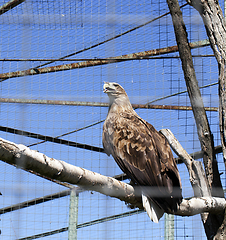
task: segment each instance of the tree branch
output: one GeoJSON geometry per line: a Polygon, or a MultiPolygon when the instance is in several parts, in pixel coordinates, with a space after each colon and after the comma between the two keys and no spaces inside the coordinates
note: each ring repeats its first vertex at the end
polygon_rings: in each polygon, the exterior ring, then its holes
{"type": "Polygon", "coordinates": [[[218,1],[212,0],[187,0],[187,2],[199,12],[203,20],[206,30],[206,32],[209,38],[210,44],[215,56],[218,63],[219,75],[219,120],[221,140],[224,160],[225,165],[226,167],[226,90],[225,92],[226,84],[225,66],[226,56],[226,46],[225,42],[226,36],[226,29],[224,17],[218,1]]]}
{"type": "Polygon", "coordinates": [[[223,191],[215,193],[214,191],[214,187],[218,188],[222,187],[221,184],[217,165],[214,150],[214,146],[212,133],[211,133],[202,98],[195,72],[192,59],[191,50],[188,41],[187,36],[186,27],[184,23],[178,0],[167,0],[168,5],[171,13],[176,39],[178,46],[180,57],[182,62],[182,66],[189,96],[193,111],[194,117],[196,122],[198,135],[203,153],[204,153],[203,159],[207,180],[210,187],[213,192],[213,196],[223,197],[223,191]]]}
{"type": "Polygon", "coordinates": [[[16,144],[12,142],[0,138],[0,159],[5,162],[16,166],[26,170],[30,170],[46,177],[57,180],[62,182],[66,182],[71,184],[75,184],[82,187],[87,190],[91,190],[99,192],[108,196],[114,197],[118,198],[123,201],[128,202],[141,208],[142,208],[141,201],[138,201],[136,196],[135,189],[130,185],[110,177],[107,177],[97,173],[87,170],[83,168],[74,166],[63,161],[58,160],[49,157],[43,154],[29,148],[21,144],[16,144]]]}
{"type": "MultiPolygon", "coordinates": [[[[119,199],[142,209],[143,209],[139,188],[134,188],[133,186],[117,180],[111,177],[107,177],[97,173],[66,163],[66,162],[50,158],[43,154],[29,148],[21,144],[17,144],[0,138],[0,159],[5,162],[21,168],[25,170],[30,170],[46,177],[73,184],[75,184],[87,190],[96,191],[105,195],[119,199]]],[[[176,215],[185,216],[190,216],[204,212],[210,212],[216,214],[223,212],[226,206],[226,202],[224,198],[219,198],[204,197],[200,198],[192,198],[188,200],[184,199],[180,205],[176,215]]]]}
{"type": "MultiPolygon", "coordinates": [[[[197,10],[202,18],[206,29],[206,32],[209,38],[210,44],[215,56],[218,63],[219,75],[218,74],[219,84],[219,121],[221,141],[225,166],[226,168],[226,90],[225,92],[226,86],[226,76],[225,72],[226,52],[226,45],[225,41],[226,37],[226,32],[225,19],[224,17],[218,1],[212,0],[187,0],[187,2],[197,10]]],[[[214,235],[211,239],[225,239],[226,233],[226,212],[224,216],[219,215],[217,221],[213,221],[213,224],[209,224],[210,228],[214,225],[218,224],[218,228],[214,235]]]]}
{"type": "MultiPolygon", "coordinates": [[[[198,84],[193,64],[191,52],[189,45],[187,36],[186,27],[184,23],[178,0],[167,0],[168,5],[170,10],[173,22],[175,34],[184,73],[186,83],[197,127],[197,130],[202,150],[204,154],[203,159],[207,181],[213,196],[224,197],[224,194],[221,182],[217,163],[214,150],[214,145],[213,136],[210,129],[204,106],[198,84]]],[[[204,214],[206,215],[201,215],[207,237],[208,239],[212,239],[218,236],[222,235],[222,228],[225,236],[226,229],[223,222],[226,221],[226,215],[224,220],[224,214],[214,215],[208,214],[210,215],[204,214]]],[[[214,7],[218,5],[218,1],[210,0],[190,0],[193,2],[197,2],[201,5],[203,2],[207,3],[215,4],[214,7]]],[[[214,26],[216,23],[210,20],[208,24],[214,26]]],[[[205,13],[202,11],[201,16],[205,13]]]]}
{"type": "Polygon", "coordinates": [[[211,194],[205,174],[204,170],[202,166],[202,163],[193,159],[181,145],[170,130],[168,129],[161,129],[160,132],[165,136],[174,152],[176,153],[185,164],[188,170],[191,184],[193,188],[194,193],[196,197],[211,197],[211,194]]]}
{"type": "Polygon", "coordinates": [[[205,213],[203,212],[208,212],[214,214],[218,214],[223,212],[226,206],[226,201],[224,198],[206,197],[202,197],[200,198],[192,198],[189,200],[185,200],[184,198],[182,202],[179,207],[179,208],[175,214],[175,215],[184,216],[192,216],[198,214],[205,213]]]}
{"type": "MultiPolygon", "coordinates": [[[[165,136],[174,152],[180,157],[187,167],[189,173],[191,185],[192,185],[195,196],[200,196],[198,197],[204,196],[208,198],[211,197],[211,193],[201,162],[195,161],[183,148],[173,134],[169,129],[163,129],[159,131],[165,136]]],[[[224,225],[224,217],[225,209],[217,215],[215,214],[205,212],[201,213],[202,220],[206,231],[207,239],[221,239],[223,240],[225,236],[223,232],[225,231],[224,225]]],[[[217,189],[214,190],[217,191],[217,189]]]]}

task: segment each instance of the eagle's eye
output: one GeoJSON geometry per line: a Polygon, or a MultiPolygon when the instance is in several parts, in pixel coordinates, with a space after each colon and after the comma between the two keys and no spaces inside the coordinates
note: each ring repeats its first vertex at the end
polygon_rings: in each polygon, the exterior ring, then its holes
{"type": "Polygon", "coordinates": [[[113,84],[114,87],[118,87],[118,84],[113,84]]]}

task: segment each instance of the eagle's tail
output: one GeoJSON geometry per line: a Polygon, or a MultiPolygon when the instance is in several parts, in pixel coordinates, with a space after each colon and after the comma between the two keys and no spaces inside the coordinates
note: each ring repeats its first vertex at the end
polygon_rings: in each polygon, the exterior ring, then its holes
{"type": "Polygon", "coordinates": [[[142,198],[143,206],[151,220],[156,223],[158,223],[160,218],[163,216],[164,212],[164,210],[158,206],[158,205],[145,195],[142,192],[142,198]]]}

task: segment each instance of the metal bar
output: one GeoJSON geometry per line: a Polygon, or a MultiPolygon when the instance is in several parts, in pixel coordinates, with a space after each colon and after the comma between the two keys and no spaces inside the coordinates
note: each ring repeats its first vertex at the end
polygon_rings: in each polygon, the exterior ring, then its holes
{"type": "Polygon", "coordinates": [[[93,151],[98,152],[104,152],[104,149],[99,147],[79,143],[66,140],[43,135],[30,132],[16,129],[8,127],[0,126],[0,131],[8,132],[11,133],[24,136],[33,138],[41,140],[46,140],[44,141],[52,142],[60,144],[65,144],[63,145],[71,146],[84,149],[93,151]]]}
{"type": "Polygon", "coordinates": [[[77,229],[90,226],[93,225],[106,222],[109,221],[110,221],[126,217],[145,212],[144,210],[133,210],[135,211],[131,211],[120,214],[115,215],[95,220],[85,223],[81,224],[78,225],[77,229]]]}
{"type": "MultiPolygon", "coordinates": [[[[88,61],[105,60],[109,60],[109,58],[78,58],[74,59],[0,59],[0,61],[7,62],[7,61],[14,62],[12,61],[20,62],[27,61],[34,62],[38,61],[40,62],[47,61],[51,61],[55,62],[60,61],[66,62],[64,61],[88,61]]],[[[146,57],[137,57],[133,59],[131,57],[130,60],[138,60],[149,59],[153,59],[149,57],[144,58],[146,57]]],[[[168,56],[168,58],[170,58],[174,57],[179,58],[179,56],[168,56]]],[[[116,61],[120,59],[117,58],[111,58],[111,60],[116,60],[116,61]]],[[[125,58],[123,59],[122,57],[122,59],[119,60],[129,60],[127,59],[129,58],[125,58]]]]}
{"type": "Polygon", "coordinates": [[[64,227],[64,228],[59,229],[43,233],[34,235],[27,237],[16,239],[19,240],[29,240],[36,239],[49,236],[60,233],[67,231],[68,231],[68,227],[64,227]]]}
{"type": "Polygon", "coordinates": [[[5,98],[4,98],[0,98],[0,102],[5,103],[14,103],[31,104],[38,104],[55,105],[61,105],[78,106],[90,106],[95,107],[93,106],[100,107],[108,107],[109,105],[108,103],[94,102],[73,101],[50,100],[26,99],[5,98]]]}
{"type": "MultiPolygon", "coordinates": [[[[109,105],[108,103],[96,102],[89,102],[75,101],[71,101],[51,100],[47,100],[27,99],[23,99],[5,98],[0,98],[0,102],[7,103],[14,103],[33,104],[39,104],[56,105],[60,105],[79,106],[83,106],[102,107],[108,107],[109,105]]],[[[144,109],[142,108],[149,109],[159,109],[178,110],[192,110],[192,108],[191,106],[187,106],[167,105],[163,105],[143,104],[132,104],[132,105],[135,109],[139,108],[144,109]]],[[[216,107],[205,107],[205,110],[208,111],[218,111],[218,108],[216,107]]]]}
{"type": "MultiPolygon", "coordinates": [[[[197,160],[198,159],[203,158],[203,151],[198,151],[196,152],[189,155],[191,155],[193,159],[197,160]]],[[[222,147],[223,146],[219,145],[215,147],[214,148],[214,153],[217,154],[222,153],[222,147]]]]}
{"type": "Polygon", "coordinates": [[[77,240],[77,232],[78,214],[78,200],[79,196],[75,188],[71,190],[70,199],[69,215],[69,219],[68,236],[68,240],[77,240]]]}
{"type": "MultiPolygon", "coordinates": [[[[162,54],[166,54],[176,52],[178,51],[178,45],[174,46],[146,51],[129,54],[120,56],[112,57],[111,57],[106,60],[94,60],[82,62],[66,64],[49,67],[41,68],[35,68],[27,70],[21,71],[11,72],[0,74],[0,82],[1,82],[9,78],[26,76],[29,75],[45,74],[46,73],[62,71],[70,70],[80,68],[91,67],[108,64],[119,62],[127,61],[133,59],[139,59],[143,57],[160,55],[162,54]]],[[[207,46],[209,45],[209,41],[207,40],[201,40],[203,41],[194,42],[189,44],[190,48],[195,48],[207,46]]]]}
{"type": "MultiPolygon", "coordinates": [[[[57,138],[68,135],[72,133],[74,133],[78,131],[83,130],[90,127],[98,124],[104,122],[104,120],[101,120],[92,124],[79,129],[74,130],[63,134],[55,137],[56,138],[57,138]]],[[[169,95],[159,98],[155,99],[150,102],[149,102],[145,105],[150,105],[150,104],[155,102],[161,100],[174,96],[188,92],[187,91],[186,89],[185,91],[179,92],[169,95]]],[[[217,82],[215,83],[214,83],[202,86],[199,88],[205,88],[216,85],[219,83],[217,82]]],[[[42,143],[46,142],[44,139],[43,141],[28,145],[28,147],[34,146],[42,143]]],[[[9,100],[7,101],[6,98],[1,98],[3,99],[2,102],[7,102],[11,102],[15,103],[13,99],[9,98],[9,100]]],[[[20,103],[20,100],[16,100],[16,102],[20,103]]],[[[22,102],[23,103],[25,103],[23,99],[22,102]]],[[[31,103],[31,100],[29,100],[29,103],[31,103]]],[[[33,100],[36,101],[40,101],[40,100],[33,100]]],[[[44,100],[45,101],[50,101],[48,100],[44,100]]],[[[36,103],[38,102],[34,102],[34,104],[36,103]]],[[[45,104],[43,102],[41,103],[45,104]]],[[[0,101],[1,103],[1,99],[0,101]]],[[[43,100],[41,100],[42,102],[43,100]]]]}
{"type": "MultiPolygon", "coordinates": [[[[11,212],[35,205],[49,201],[59,198],[64,197],[70,195],[71,191],[71,190],[68,189],[63,191],[48,195],[38,198],[37,198],[27,201],[9,206],[5,207],[0,209],[0,215],[3,214],[11,212]]],[[[124,173],[121,174],[113,176],[116,180],[122,181],[128,179],[128,176],[124,173]]],[[[79,187],[75,187],[74,185],[70,184],[71,185],[70,188],[71,189],[75,189],[77,193],[80,193],[85,191],[87,191],[79,187]]]]}
{"type": "MultiPolygon", "coordinates": [[[[135,211],[131,211],[120,214],[107,217],[106,217],[99,219],[84,223],[80,224],[77,225],[77,229],[79,229],[85,227],[91,226],[97,224],[106,222],[122,218],[130,216],[137,214],[143,213],[145,211],[143,210],[133,210],[135,211]]],[[[28,240],[35,239],[47,236],[50,236],[59,233],[63,232],[68,231],[68,227],[65,227],[60,229],[51,231],[44,233],[39,234],[28,237],[17,239],[18,240],[28,240]]]]}
{"type": "MultiPolygon", "coordinates": [[[[153,109],[157,109],[174,110],[184,110],[189,111],[187,110],[192,110],[192,107],[190,106],[184,106],[168,105],[156,105],[140,104],[132,104],[132,105],[135,109],[140,108],[153,109]]],[[[205,107],[205,110],[208,111],[218,111],[218,108],[216,107],[205,107]]]]}
{"type": "Polygon", "coordinates": [[[48,195],[38,198],[33,199],[29,201],[21,202],[23,203],[16,204],[6,207],[0,209],[0,214],[4,214],[10,212],[21,209],[35,205],[46,202],[59,198],[64,197],[69,195],[71,191],[70,190],[66,190],[57,193],[48,195]]]}
{"type": "MultiPolygon", "coordinates": [[[[63,134],[57,136],[54,138],[59,138],[73,133],[83,130],[96,125],[101,123],[105,121],[106,120],[100,120],[100,121],[93,123],[89,125],[87,125],[84,127],[74,130],[73,130],[69,132],[67,132],[63,134]]],[[[43,141],[34,143],[29,145],[26,146],[28,147],[35,146],[42,143],[46,142],[44,139],[43,141]]]]}
{"type": "Polygon", "coordinates": [[[26,0],[12,0],[6,3],[0,7],[0,15],[1,15],[8,11],[17,6],[26,0]]]}
{"type": "MultiPolygon", "coordinates": [[[[15,62],[21,62],[25,61],[34,62],[39,61],[37,62],[50,61],[56,62],[59,61],[87,61],[104,60],[108,60],[108,58],[81,58],[63,59],[46,59],[48,58],[42,59],[36,59],[32,58],[22,59],[14,58],[16,59],[9,59],[3,58],[5,59],[0,59],[0,61],[6,62],[10,61],[11,62],[17,61],[15,62]]],[[[142,57],[130,58],[130,60],[146,60],[157,59],[170,58],[168,59],[175,58],[180,58],[180,56],[178,55],[176,56],[170,56],[152,57],[142,57]]],[[[192,55],[192,57],[215,57],[214,54],[208,54],[206,55],[192,55]]],[[[110,60],[118,60],[117,58],[113,58],[110,60]]],[[[122,58],[122,60],[127,60],[127,58],[122,58]]]]}

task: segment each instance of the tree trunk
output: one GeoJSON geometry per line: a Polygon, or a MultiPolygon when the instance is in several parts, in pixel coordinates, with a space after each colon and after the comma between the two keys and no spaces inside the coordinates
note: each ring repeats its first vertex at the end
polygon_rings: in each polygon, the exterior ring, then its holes
{"type": "Polygon", "coordinates": [[[226,85],[225,67],[226,53],[226,29],[224,17],[221,9],[219,5],[218,1],[212,0],[187,0],[187,2],[197,10],[202,18],[206,29],[206,32],[209,38],[210,44],[215,56],[218,63],[219,71],[219,113],[220,131],[222,147],[225,166],[226,166],[226,91],[225,93],[226,85]]]}
{"type": "MultiPolygon", "coordinates": [[[[186,83],[197,127],[198,134],[201,145],[202,150],[204,154],[203,159],[207,180],[211,191],[213,196],[219,196],[224,197],[224,193],[222,187],[214,150],[213,136],[210,130],[209,124],[207,118],[202,99],[193,65],[192,57],[188,42],[186,28],[182,17],[182,13],[180,9],[179,4],[177,0],[167,0],[168,5],[170,10],[173,22],[175,34],[184,73],[186,83]]],[[[219,215],[205,214],[206,215],[201,215],[207,237],[209,239],[224,239],[219,236],[223,233],[221,232],[226,230],[222,224],[224,219],[224,214],[219,215]]],[[[225,232],[223,232],[224,236],[226,236],[225,232]]]]}
{"type": "MultiPolygon", "coordinates": [[[[226,36],[226,30],[224,17],[221,9],[219,5],[218,1],[212,0],[187,0],[187,2],[197,10],[202,18],[206,29],[207,34],[209,38],[210,44],[215,56],[218,63],[219,73],[219,120],[221,141],[224,161],[226,168],[226,108],[226,91],[225,93],[226,87],[225,65],[226,53],[226,42],[225,44],[226,36]]],[[[223,219],[219,223],[219,228],[215,235],[214,239],[226,239],[226,213],[223,219]]]]}

